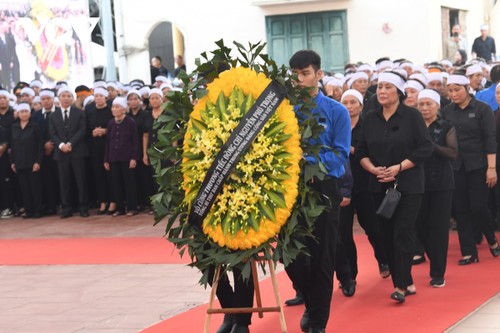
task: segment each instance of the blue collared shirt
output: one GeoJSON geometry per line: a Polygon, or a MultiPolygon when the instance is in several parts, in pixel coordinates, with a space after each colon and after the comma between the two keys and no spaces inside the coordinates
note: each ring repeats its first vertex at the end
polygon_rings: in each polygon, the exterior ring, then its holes
{"type": "MultiPolygon", "coordinates": [[[[326,129],[320,135],[317,143],[325,146],[329,148],[321,148],[319,155],[320,160],[324,164],[329,176],[340,178],[345,172],[345,165],[349,157],[350,146],[351,142],[351,124],[349,114],[347,110],[343,105],[332,99],[327,97],[320,91],[314,99],[317,107],[311,111],[317,118],[318,123],[326,129]]],[[[318,163],[313,156],[305,156],[306,160],[312,164],[318,163]]]]}
{"type": "Polygon", "coordinates": [[[476,93],[475,97],[476,99],[484,102],[490,105],[491,108],[495,113],[499,106],[496,100],[496,92],[495,94],[497,84],[493,83],[491,86],[476,93]]]}

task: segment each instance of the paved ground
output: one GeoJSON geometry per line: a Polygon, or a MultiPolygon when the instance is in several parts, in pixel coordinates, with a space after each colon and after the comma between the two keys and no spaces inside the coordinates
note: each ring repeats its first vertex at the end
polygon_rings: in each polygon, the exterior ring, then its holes
{"type": "MultiPolygon", "coordinates": [[[[207,301],[209,292],[197,284],[199,273],[183,265],[55,265],[25,266],[0,266],[0,332],[33,333],[57,332],[128,333],[137,332],[156,323],[207,301]]],[[[76,217],[65,220],[47,218],[36,220],[9,219],[0,221],[0,239],[30,238],[121,237],[142,236],[160,237],[164,234],[161,226],[153,227],[152,216],[143,214],[133,217],[114,218],[94,216],[87,219],[76,217]]],[[[447,331],[454,333],[500,333],[500,295],[497,295],[470,316],[447,331]]]]}

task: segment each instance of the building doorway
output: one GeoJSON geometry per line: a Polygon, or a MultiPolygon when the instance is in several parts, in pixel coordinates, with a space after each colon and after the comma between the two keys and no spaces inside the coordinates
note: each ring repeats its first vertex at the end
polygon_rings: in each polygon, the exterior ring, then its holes
{"type": "Polygon", "coordinates": [[[176,66],[175,63],[175,58],[178,54],[184,57],[184,36],[178,27],[174,24],[170,22],[161,22],[152,30],[148,38],[150,59],[154,56],[159,56],[162,60],[162,65],[167,68],[172,77],[176,66]]]}
{"type": "Polygon", "coordinates": [[[330,11],[328,12],[320,12],[304,13],[292,15],[284,15],[270,16],[266,17],[266,24],[268,48],[269,55],[276,61],[278,65],[287,64],[290,57],[297,51],[303,49],[311,49],[317,52],[321,56],[323,70],[342,73],[344,65],[348,62],[349,57],[347,31],[346,11],[330,11]]]}

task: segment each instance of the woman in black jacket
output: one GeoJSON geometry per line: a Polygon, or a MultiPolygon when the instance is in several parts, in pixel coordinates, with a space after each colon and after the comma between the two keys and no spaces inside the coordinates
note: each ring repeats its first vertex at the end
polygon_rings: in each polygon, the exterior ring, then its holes
{"type": "Polygon", "coordinates": [[[445,285],[444,275],[446,270],[449,234],[449,223],[451,215],[452,198],[454,186],[454,177],[451,161],[457,157],[457,140],[455,128],[447,121],[440,118],[438,114],[440,107],[440,96],[435,90],[425,89],[418,94],[418,109],[423,117],[434,145],[434,150],[430,158],[424,162],[425,178],[425,193],[417,221],[417,236],[430,260],[430,286],[435,287],[441,287],[445,285]]]}
{"type": "Polygon", "coordinates": [[[40,168],[43,155],[43,139],[40,129],[36,123],[30,120],[31,111],[29,104],[23,103],[16,106],[16,111],[18,115],[19,121],[14,123],[11,130],[11,167],[13,171],[17,173],[21,190],[25,211],[22,218],[38,218],[42,217],[42,201],[40,168]]]}
{"type": "Polygon", "coordinates": [[[432,153],[432,145],[427,128],[418,110],[409,107],[403,104],[405,79],[399,72],[382,72],[379,77],[377,89],[377,99],[381,106],[366,115],[357,149],[361,166],[370,173],[369,190],[373,193],[376,206],[380,205],[387,189],[394,186],[397,180],[397,188],[401,195],[401,199],[394,213],[390,219],[379,217],[386,254],[388,258],[394,290],[390,297],[400,303],[404,303],[406,295],[411,295],[416,293],[411,274],[411,270],[415,239],[415,223],[424,192],[424,176],[423,163],[432,153]]]}
{"type": "Polygon", "coordinates": [[[349,158],[352,172],[353,183],[352,196],[350,203],[341,207],[340,216],[340,225],[341,230],[345,228],[350,231],[348,239],[341,240],[346,255],[350,264],[350,268],[354,282],[358,273],[357,258],[357,252],[352,233],[355,212],[360,226],[364,229],[374,252],[375,257],[377,261],[381,277],[386,279],[390,274],[388,263],[382,243],[379,222],[375,214],[376,208],[371,194],[368,190],[369,173],[361,167],[359,159],[356,151],[356,147],[360,137],[363,125],[363,120],[361,116],[364,101],[363,95],[356,90],[350,89],[343,94],[341,100],[342,104],[346,107],[349,113],[351,121],[351,145],[349,158]]]}
{"type": "Polygon", "coordinates": [[[478,254],[474,238],[475,223],[477,223],[487,240],[491,254],[495,257],[500,256],[500,249],[494,233],[493,220],[488,205],[489,188],[494,187],[497,182],[496,163],[496,152],[497,148],[496,139],[495,118],[491,109],[487,104],[477,100],[469,92],[469,79],[463,74],[455,73],[449,77],[447,82],[449,95],[452,102],[443,109],[443,117],[456,127],[458,142],[458,157],[453,162],[455,185],[454,199],[456,208],[457,226],[462,257],[459,261],[458,265],[466,265],[479,262],[478,254]]]}
{"type": "Polygon", "coordinates": [[[111,181],[111,175],[109,171],[105,170],[104,165],[104,158],[107,134],[107,127],[108,123],[113,117],[110,106],[107,104],[108,91],[102,88],[96,88],[94,91],[95,104],[87,112],[87,127],[90,157],[92,163],[93,173],[96,189],[97,198],[99,202],[99,208],[96,214],[103,215],[107,211],[111,214],[115,213],[116,207],[111,181]]]}

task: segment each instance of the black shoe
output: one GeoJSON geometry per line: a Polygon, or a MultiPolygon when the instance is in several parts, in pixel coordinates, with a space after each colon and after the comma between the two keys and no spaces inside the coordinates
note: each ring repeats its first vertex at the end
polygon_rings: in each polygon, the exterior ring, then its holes
{"type": "Polygon", "coordinates": [[[300,320],[300,327],[302,331],[306,333],[309,332],[310,328],[310,320],[308,312],[306,308],[300,320]]]}
{"type": "Polygon", "coordinates": [[[475,256],[470,256],[467,258],[463,258],[458,261],[458,265],[468,265],[472,263],[478,263],[479,261],[479,260],[476,254],[475,256]]]}
{"type": "Polygon", "coordinates": [[[105,215],[107,212],[106,208],[105,210],[97,210],[97,215],[105,215]]]}
{"type": "Polygon", "coordinates": [[[230,333],[232,330],[234,323],[234,315],[232,314],[225,314],[224,317],[223,321],[221,325],[216,332],[217,333],[230,333]]]}
{"type": "Polygon", "coordinates": [[[396,291],[390,295],[391,299],[392,299],[398,302],[399,303],[404,303],[405,301],[405,295],[396,291]]]}
{"type": "Polygon", "coordinates": [[[20,216],[24,219],[29,219],[33,217],[34,216],[30,213],[25,213],[20,216]]]}
{"type": "Polygon", "coordinates": [[[424,255],[415,255],[413,258],[412,265],[416,265],[426,262],[426,259],[424,255]]]}
{"type": "Polygon", "coordinates": [[[89,215],[89,214],[87,210],[84,210],[80,211],[80,216],[85,218],[90,216],[89,215]]]}
{"type": "Polygon", "coordinates": [[[379,272],[381,277],[385,279],[389,277],[391,275],[389,265],[387,264],[379,264],[379,272]]]}
{"type": "Polygon", "coordinates": [[[297,291],[296,293],[296,297],[285,301],[285,304],[288,306],[295,306],[304,304],[304,302],[305,302],[301,292],[297,291]]]}
{"type": "Polygon", "coordinates": [[[431,287],[436,288],[440,288],[445,286],[445,280],[442,278],[432,278],[430,282],[431,287]]]}
{"type": "Polygon", "coordinates": [[[43,217],[43,214],[41,213],[34,213],[32,217],[34,219],[38,219],[43,217]]]}
{"type": "Polygon", "coordinates": [[[307,332],[310,333],[325,333],[325,328],[309,328],[311,329],[307,332]]]}
{"type": "Polygon", "coordinates": [[[491,253],[493,257],[497,257],[500,256],[500,247],[497,241],[496,243],[496,248],[493,248],[489,247],[490,253],[491,253]]]}
{"type": "Polygon", "coordinates": [[[243,325],[235,324],[230,332],[231,333],[249,333],[249,330],[248,325],[243,325]]]}
{"type": "Polygon", "coordinates": [[[63,212],[60,217],[61,219],[65,219],[73,216],[73,213],[70,211],[66,212],[63,212]]]}
{"type": "Polygon", "coordinates": [[[348,283],[339,285],[342,290],[343,294],[347,297],[351,297],[355,294],[356,288],[356,281],[355,281],[351,279],[348,283]]]}

